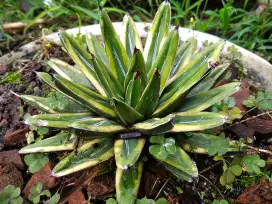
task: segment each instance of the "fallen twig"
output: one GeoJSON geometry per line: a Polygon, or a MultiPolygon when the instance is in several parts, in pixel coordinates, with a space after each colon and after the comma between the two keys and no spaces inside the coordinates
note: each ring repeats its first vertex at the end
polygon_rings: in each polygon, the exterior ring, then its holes
{"type": "Polygon", "coordinates": [[[222,163],[221,161],[218,162],[204,169],[199,173],[202,174],[208,171],[222,163]]]}
{"type": "Polygon", "coordinates": [[[264,112],[255,116],[250,117],[240,121],[232,124],[222,129],[227,129],[233,126],[243,123],[247,121],[252,120],[259,117],[266,115],[268,115],[272,113],[272,109],[271,111],[264,112]]]}
{"type": "Polygon", "coordinates": [[[166,185],[170,179],[170,176],[163,185],[157,194],[154,200],[156,200],[160,194],[163,189],[166,185]]]}
{"type": "Polygon", "coordinates": [[[223,199],[224,197],[220,190],[208,179],[204,176],[200,174],[198,175],[204,179],[214,187],[218,192],[223,199]]]}
{"type": "Polygon", "coordinates": [[[267,154],[272,155],[272,152],[268,150],[262,149],[255,147],[245,144],[242,144],[245,146],[250,149],[254,150],[258,152],[266,153],[267,154]]]}
{"type": "MultiPolygon", "coordinates": [[[[16,22],[12,23],[9,23],[3,24],[3,28],[5,32],[10,33],[14,33],[11,31],[18,30],[22,29],[26,27],[27,27],[28,23],[20,22],[16,22]]],[[[44,19],[38,19],[33,26],[35,26],[45,23],[46,23],[48,22],[44,19]]]]}

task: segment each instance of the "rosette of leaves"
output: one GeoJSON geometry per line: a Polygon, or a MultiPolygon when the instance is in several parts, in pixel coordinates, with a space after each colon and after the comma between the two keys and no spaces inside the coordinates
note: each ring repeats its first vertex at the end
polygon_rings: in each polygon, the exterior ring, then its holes
{"type": "MultiPolygon", "coordinates": [[[[38,73],[39,77],[52,88],[66,96],[69,100],[62,109],[56,108],[45,98],[34,96],[24,95],[20,96],[25,102],[47,113],[28,117],[25,123],[37,126],[72,130],[70,134],[62,132],[55,136],[29,145],[21,149],[20,153],[25,154],[33,153],[65,151],[76,149],[58,163],[53,170],[52,175],[58,177],[64,176],[91,167],[114,157],[116,162],[116,194],[118,203],[134,203],[138,191],[143,170],[143,163],[141,156],[144,145],[149,145],[149,153],[165,165],[167,169],[180,178],[190,181],[199,175],[196,165],[179,144],[175,142],[177,138],[184,137],[178,133],[193,131],[200,131],[220,126],[228,120],[228,116],[223,113],[208,112],[207,108],[236,92],[241,84],[235,82],[214,88],[217,79],[221,77],[228,65],[223,64],[214,69],[209,66],[209,62],[217,60],[225,42],[214,43],[201,50],[197,50],[197,41],[193,36],[185,42],[179,42],[179,29],[170,25],[171,15],[169,2],[165,1],[160,6],[153,21],[144,47],[132,19],[128,14],[124,17],[122,34],[119,38],[106,12],[101,9],[100,16],[100,23],[103,42],[98,41],[93,35],[89,34],[85,38],[89,49],[85,49],[85,42],[80,42],[66,32],[60,32],[59,36],[63,46],[77,66],[72,66],[57,59],[50,59],[47,64],[57,73],[52,76],[46,73],[38,73]],[[148,137],[162,135],[157,138],[153,137],[151,142],[147,141],[148,137]]],[[[188,141],[189,145],[192,140],[188,141]]]]}

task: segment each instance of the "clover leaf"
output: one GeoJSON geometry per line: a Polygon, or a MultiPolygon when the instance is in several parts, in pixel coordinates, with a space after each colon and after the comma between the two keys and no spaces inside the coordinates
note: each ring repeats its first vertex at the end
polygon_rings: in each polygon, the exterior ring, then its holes
{"type": "Polygon", "coordinates": [[[217,153],[220,156],[224,155],[227,152],[230,145],[230,141],[229,138],[224,139],[226,138],[225,137],[224,133],[221,133],[215,140],[211,140],[209,145],[208,148],[208,154],[212,156],[216,155],[217,153]]]}
{"type": "Polygon", "coordinates": [[[4,190],[0,192],[0,203],[3,204],[22,204],[23,202],[23,200],[21,196],[20,197],[21,191],[21,190],[18,186],[16,189],[16,187],[12,185],[9,185],[5,187],[4,190]]]}
{"type": "Polygon", "coordinates": [[[243,101],[243,103],[246,107],[251,108],[255,106],[256,104],[255,103],[256,99],[255,96],[251,95],[250,95],[248,99],[243,101]]]}
{"type": "Polygon", "coordinates": [[[60,199],[60,194],[59,193],[55,193],[50,199],[45,202],[45,204],[57,204],[60,199]]]}
{"type": "Polygon", "coordinates": [[[257,93],[257,97],[251,95],[247,100],[243,101],[243,104],[248,107],[251,108],[255,106],[263,110],[272,110],[272,92],[270,91],[266,91],[264,92],[259,92],[257,93]]]}
{"type": "Polygon", "coordinates": [[[263,92],[258,92],[258,95],[256,101],[261,109],[266,110],[272,110],[272,91],[267,91],[263,92]]]}
{"type": "Polygon", "coordinates": [[[260,174],[261,172],[260,168],[265,166],[266,164],[266,162],[260,158],[261,157],[257,154],[253,154],[255,155],[246,155],[243,159],[243,164],[245,165],[246,169],[247,172],[251,173],[255,172],[256,174],[260,174]]]}
{"type": "Polygon", "coordinates": [[[220,178],[220,182],[223,186],[232,184],[236,179],[236,176],[240,176],[242,173],[242,167],[238,164],[240,163],[240,159],[238,158],[237,160],[236,158],[231,162],[230,166],[228,166],[224,158],[225,157],[220,156],[216,156],[215,155],[214,160],[217,161],[221,160],[223,163],[223,173],[220,178]]]}
{"type": "Polygon", "coordinates": [[[51,195],[51,193],[47,190],[42,191],[43,187],[43,185],[39,183],[40,184],[37,184],[34,188],[33,186],[30,190],[30,194],[28,198],[30,200],[34,203],[35,203],[35,204],[40,202],[40,197],[44,195],[47,195],[45,196],[50,197],[51,195]]]}
{"type": "Polygon", "coordinates": [[[44,154],[40,153],[36,154],[34,154],[26,155],[24,158],[25,163],[29,166],[29,171],[32,173],[34,173],[38,171],[44,167],[45,165],[49,160],[48,156],[44,154]]]}
{"type": "Polygon", "coordinates": [[[117,204],[117,201],[114,199],[112,198],[110,198],[106,200],[106,204],[117,204]]]}
{"type": "Polygon", "coordinates": [[[149,199],[145,197],[141,199],[137,199],[136,202],[136,204],[166,204],[169,202],[164,198],[159,198],[158,200],[154,201],[153,199],[149,199]]]}
{"type": "Polygon", "coordinates": [[[214,199],[213,204],[229,204],[229,202],[228,201],[223,199],[224,200],[215,200],[214,199]]]}
{"type": "Polygon", "coordinates": [[[149,140],[151,142],[149,143],[156,144],[163,144],[165,140],[164,135],[159,135],[157,136],[151,136],[149,140]]]}

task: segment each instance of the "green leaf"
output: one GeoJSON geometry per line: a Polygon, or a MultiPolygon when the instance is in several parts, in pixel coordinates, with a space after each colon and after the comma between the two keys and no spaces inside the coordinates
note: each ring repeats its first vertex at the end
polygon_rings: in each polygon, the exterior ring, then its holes
{"type": "Polygon", "coordinates": [[[23,202],[23,200],[21,196],[20,197],[21,191],[21,190],[18,186],[16,189],[16,187],[12,185],[7,185],[0,193],[0,203],[3,204],[22,204],[23,202]]]}
{"type": "Polygon", "coordinates": [[[74,146],[73,142],[74,140],[70,133],[66,132],[61,132],[56,135],[52,137],[45,139],[29,145],[23,148],[18,152],[21,154],[25,154],[41,152],[52,152],[59,151],[72,150],[74,146]]]}
{"type": "Polygon", "coordinates": [[[29,194],[28,199],[34,203],[35,203],[35,204],[40,202],[40,197],[44,195],[47,195],[45,196],[50,197],[51,195],[51,193],[47,190],[42,191],[43,187],[43,184],[38,183],[36,186],[31,188],[30,191],[30,196],[29,194]]]}
{"type": "Polygon", "coordinates": [[[32,125],[40,127],[51,127],[64,128],[68,128],[70,124],[80,119],[87,118],[93,118],[94,116],[94,114],[89,112],[85,113],[76,113],[72,114],[70,113],[50,114],[43,114],[31,116],[26,118],[26,119],[24,122],[25,124],[32,125]]]}
{"type": "Polygon", "coordinates": [[[147,71],[149,71],[153,64],[159,52],[160,46],[164,40],[167,36],[169,31],[170,25],[171,12],[170,3],[166,1],[165,1],[160,5],[152,23],[152,26],[148,34],[144,50],[144,59],[145,57],[147,71]]]}
{"type": "Polygon", "coordinates": [[[128,65],[129,59],[124,47],[121,42],[107,14],[104,10],[100,10],[100,23],[102,35],[104,39],[105,51],[108,58],[109,63],[111,70],[111,71],[118,81],[122,84],[124,83],[125,76],[127,71],[128,71],[128,65]]]}
{"type": "Polygon", "coordinates": [[[197,168],[195,164],[190,158],[181,148],[176,145],[175,146],[175,151],[170,151],[169,153],[169,148],[167,151],[167,142],[163,143],[165,144],[157,145],[152,145],[149,147],[149,151],[151,155],[155,157],[156,159],[165,163],[169,165],[171,165],[180,170],[194,177],[196,177],[198,176],[198,172],[197,168]]]}
{"type": "Polygon", "coordinates": [[[191,69],[184,73],[178,83],[173,87],[166,88],[165,91],[160,99],[158,107],[154,113],[153,112],[153,117],[160,117],[171,112],[180,105],[181,101],[185,96],[186,92],[195,84],[198,82],[198,81],[204,74],[207,71],[208,67],[207,63],[205,61],[201,64],[191,69]]]}
{"type": "Polygon", "coordinates": [[[217,153],[220,157],[221,156],[227,153],[228,151],[229,145],[230,147],[230,142],[229,138],[225,139],[225,135],[221,133],[215,140],[211,140],[209,145],[208,148],[208,154],[212,156],[216,155],[217,153]]]}
{"type": "Polygon", "coordinates": [[[243,117],[241,113],[241,110],[237,107],[235,107],[229,110],[223,110],[224,113],[228,114],[229,118],[227,122],[231,124],[233,121],[233,120],[237,119],[241,119],[243,117]]]}
{"type": "Polygon", "coordinates": [[[265,166],[266,164],[267,163],[263,160],[262,160],[258,154],[253,154],[255,155],[247,155],[243,157],[243,164],[245,165],[246,169],[247,172],[251,173],[255,172],[256,174],[260,174],[261,172],[260,168],[265,166]]]}
{"type": "Polygon", "coordinates": [[[156,144],[163,144],[165,140],[164,135],[159,135],[157,136],[151,136],[149,140],[151,142],[149,143],[156,144]]]}
{"type": "Polygon", "coordinates": [[[104,49],[101,45],[100,43],[95,36],[91,34],[87,34],[86,37],[86,39],[89,51],[97,58],[99,58],[104,64],[108,66],[108,60],[104,49]]]}
{"type": "Polygon", "coordinates": [[[49,200],[45,201],[45,204],[57,204],[60,199],[60,194],[56,192],[49,200]]]}
{"type": "Polygon", "coordinates": [[[131,58],[134,52],[134,50],[135,48],[141,50],[142,52],[142,45],[141,40],[135,26],[133,19],[127,14],[126,14],[123,19],[122,32],[121,37],[120,37],[123,44],[127,53],[128,57],[131,58]]]}
{"type": "Polygon", "coordinates": [[[106,204],[117,204],[117,201],[114,199],[112,198],[110,198],[106,200],[106,204]]]}
{"type": "Polygon", "coordinates": [[[175,28],[171,30],[167,38],[163,44],[154,63],[149,71],[147,76],[148,80],[149,81],[157,70],[159,70],[161,74],[160,93],[162,92],[168,79],[173,64],[177,49],[179,36],[178,35],[178,27],[175,27],[175,28]]]}
{"type": "Polygon", "coordinates": [[[106,119],[107,118],[86,118],[88,119],[83,119],[72,123],[70,126],[71,127],[75,129],[84,130],[88,131],[91,135],[92,134],[99,136],[111,136],[117,133],[123,132],[127,129],[118,123],[118,122],[106,119]]]}
{"type": "Polygon", "coordinates": [[[134,79],[135,81],[137,78],[141,78],[142,79],[143,87],[145,87],[147,83],[146,72],[145,63],[141,50],[137,49],[135,49],[135,50],[131,59],[130,58],[129,68],[128,72],[125,78],[125,80],[124,87],[127,88],[130,81],[134,79]],[[134,76],[135,74],[136,72],[136,76],[134,76]]]}
{"type": "Polygon", "coordinates": [[[178,179],[183,180],[190,182],[194,181],[193,180],[193,177],[192,176],[188,174],[183,171],[182,171],[175,167],[171,165],[169,165],[165,163],[164,164],[165,168],[178,178],[178,179]]]}
{"type": "Polygon", "coordinates": [[[223,186],[232,184],[235,180],[235,174],[233,174],[233,172],[229,169],[227,169],[222,175],[220,178],[220,182],[223,186]]]}
{"type": "Polygon", "coordinates": [[[49,8],[48,8],[41,12],[34,18],[28,23],[24,30],[24,33],[33,25],[37,22],[36,21],[42,18],[48,14],[58,10],[60,10],[64,8],[61,6],[54,6],[49,8]]]}
{"type": "Polygon", "coordinates": [[[59,93],[57,94],[56,92],[56,94],[47,98],[29,95],[18,95],[23,101],[30,105],[47,113],[59,113],[63,112],[68,113],[85,112],[89,110],[89,109],[75,102],[70,100],[65,96],[59,93]]]}
{"type": "Polygon", "coordinates": [[[226,200],[222,199],[223,200],[215,200],[214,199],[213,204],[228,204],[230,203],[226,200]]]}
{"type": "Polygon", "coordinates": [[[197,94],[210,90],[216,83],[226,71],[229,66],[229,64],[227,63],[225,64],[220,65],[214,69],[203,79],[194,87],[191,89],[187,96],[187,98],[191,97],[197,94]]]}
{"type": "MultiPolygon", "coordinates": [[[[180,143],[182,147],[185,151],[198,153],[203,154],[203,153],[206,154],[208,153],[208,150],[211,144],[215,143],[219,140],[218,136],[211,135],[202,133],[192,133],[192,135],[188,137],[189,136],[181,135],[176,135],[175,139],[180,143]]],[[[230,146],[229,144],[228,152],[238,152],[246,150],[245,148],[241,148],[239,142],[234,141],[230,141],[230,146]]]]}
{"type": "Polygon", "coordinates": [[[112,105],[114,108],[121,121],[126,125],[131,125],[138,121],[143,120],[144,116],[139,113],[134,109],[128,105],[126,103],[115,98],[112,98],[112,105]]]}
{"type": "Polygon", "coordinates": [[[209,129],[220,126],[221,125],[225,123],[227,119],[226,115],[222,113],[200,112],[177,112],[179,113],[174,113],[175,117],[174,122],[173,120],[174,126],[171,132],[176,132],[174,133],[180,132],[197,131],[202,130],[209,129]]]}
{"type": "Polygon", "coordinates": [[[29,132],[25,134],[27,135],[25,135],[27,140],[27,144],[30,144],[35,141],[35,137],[33,131],[29,131],[29,132]]]}
{"type": "Polygon", "coordinates": [[[159,198],[156,202],[156,204],[168,204],[168,201],[164,198],[159,198]]]}
{"type": "Polygon", "coordinates": [[[39,129],[38,127],[37,133],[40,135],[44,135],[48,133],[49,131],[49,129],[45,127],[40,127],[39,129]]]}
{"type": "Polygon", "coordinates": [[[124,91],[122,86],[121,84],[123,83],[120,83],[116,80],[114,75],[112,75],[112,72],[108,70],[107,65],[104,64],[101,59],[97,58],[93,56],[93,63],[95,71],[97,75],[98,79],[100,83],[103,87],[106,93],[109,98],[115,97],[121,99],[123,99],[123,95],[124,91]]]}
{"type": "Polygon", "coordinates": [[[145,116],[150,116],[154,111],[157,106],[159,100],[160,90],[160,79],[161,79],[159,71],[157,70],[150,80],[145,89],[135,109],[140,113],[145,116]]]}
{"type": "Polygon", "coordinates": [[[87,142],[77,149],[77,153],[73,152],[59,162],[54,168],[52,172],[53,176],[58,177],[64,176],[84,169],[94,166],[100,163],[109,159],[114,156],[113,146],[113,142],[112,139],[108,138],[105,138],[101,139],[95,139],[89,142],[87,142]]]}
{"type": "Polygon", "coordinates": [[[80,12],[84,13],[89,16],[93,19],[98,20],[99,18],[96,12],[94,12],[89,9],[87,9],[83,7],[77,5],[71,4],[69,6],[74,9],[75,9],[75,10],[77,13],[80,12]]]}
{"type": "Polygon", "coordinates": [[[255,97],[253,96],[251,96],[247,99],[249,100],[244,100],[243,103],[245,106],[250,108],[255,106],[255,97]]]}
{"type": "Polygon", "coordinates": [[[174,117],[173,115],[169,115],[169,116],[159,119],[160,118],[155,118],[151,119],[138,123],[137,123],[132,126],[132,130],[134,130],[142,132],[143,134],[150,135],[158,135],[170,132],[173,127],[173,121],[174,117]]]}
{"type": "Polygon", "coordinates": [[[106,94],[104,90],[98,81],[92,65],[91,64],[91,55],[83,48],[70,36],[65,32],[61,32],[60,35],[61,41],[64,46],[69,54],[70,56],[76,64],[77,66],[86,77],[92,84],[96,89],[98,92],[104,96],[106,96],[106,94]]]}
{"type": "Polygon", "coordinates": [[[48,65],[58,74],[62,77],[70,81],[76,82],[81,84],[82,85],[92,89],[93,90],[95,90],[91,83],[83,74],[79,69],[77,69],[73,66],[72,66],[65,62],[57,59],[51,59],[47,61],[47,65],[48,65]]]}
{"type": "MultiPolygon", "coordinates": [[[[221,44],[225,44],[224,43],[218,42],[207,47],[203,50],[199,52],[198,52],[190,58],[190,63],[189,63],[177,72],[172,78],[168,80],[167,85],[167,89],[172,89],[175,87],[177,87],[180,82],[180,81],[184,76],[184,74],[190,70],[194,69],[205,62],[207,63],[209,60],[209,59],[213,52],[214,51],[216,51],[217,54],[217,49],[221,44]]],[[[194,71],[195,74],[198,71],[194,71]]],[[[194,52],[194,50],[190,51],[193,52],[194,52]]]]}
{"type": "Polygon", "coordinates": [[[233,94],[238,91],[240,87],[240,83],[234,82],[227,84],[210,90],[205,92],[203,92],[188,98],[179,106],[178,110],[183,112],[186,111],[195,112],[202,111],[206,109],[216,103],[233,94]]]}
{"type": "Polygon", "coordinates": [[[79,83],[72,81],[70,81],[60,76],[56,75],[55,74],[55,79],[56,77],[57,81],[62,81],[63,84],[71,85],[75,87],[77,89],[89,96],[91,98],[97,99],[98,101],[107,102],[110,100],[106,97],[101,95],[87,87],[83,85],[82,85],[79,83]]]}
{"type": "Polygon", "coordinates": [[[148,199],[145,197],[141,199],[137,199],[135,203],[138,204],[156,204],[156,202],[152,199],[148,199]]]}
{"type": "Polygon", "coordinates": [[[0,84],[10,83],[14,83],[17,84],[21,82],[20,77],[21,77],[19,72],[7,72],[4,78],[5,79],[0,79],[0,84]]]}
{"type": "Polygon", "coordinates": [[[266,91],[264,92],[259,92],[256,101],[257,102],[259,107],[263,110],[272,110],[272,92],[266,91]]]}
{"type": "Polygon", "coordinates": [[[189,61],[194,53],[196,49],[197,45],[197,41],[195,37],[192,37],[188,39],[188,40],[181,44],[181,45],[178,49],[175,58],[172,70],[171,71],[171,77],[177,73],[183,72],[187,70],[183,70],[185,66],[189,63],[189,61]]]}
{"type": "Polygon", "coordinates": [[[240,176],[242,173],[242,167],[239,165],[234,165],[230,167],[230,169],[235,176],[240,176]]]}
{"type": "Polygon", "coordinates": [[[123,169],[117,167],[116,174],[116,188],[117,200],[119,204],[132,204],[135,202],[139,188],[142,175],[143,167],[143,163],[144,162],[140,161],[131,166],[129,169],[125,170],[121,170],[123,169]]]}
{"type": "Polygon", "coordinates": [[[111,118],[115,118],[117,116],[116,113],[112,109],[109,103],[97,100],[100,98],[97,93],[96,95],[95,93],[92,95],[88,94],[77,87],[76,87],[70,82],[59,76],[55,76],[56,80],[56,86],[60,89],[66,94],[72,98],[76,101],[80,101],[80,103],[90,108],[91,111],[103,116],[111,118]]]}
{"type": "Polygon", "coordinates": [[[34,154],[26,155],[24,158],[25,163],[28,165],[30,173],[34,173],[38,171],[44,167],[45,165],[49,160],[48,156],[44,154],[40,153],[36,153],[38,154],[34,154]]]}
{"type": "Polygon", "coordinates": [[[114,148],[116,164],[118,168],[125,170],[129,168],[136,163],[141,153],[145,143],[146,139],[144,138],[137,138],[135,139],[119,139],[115,140],[114,148]]]}
{"type": "Polygon", "coordinates": [[[142,92],[143,88],[145,87],[143,82],[142,77],[137,77],[137,73],[135,73],[136,80],[134,77],[131,81],[130,81],[127,87],[126,92],[125,98],[125,102],[133,108],[135,108],[137,105],[140,99],[142,92]]]}

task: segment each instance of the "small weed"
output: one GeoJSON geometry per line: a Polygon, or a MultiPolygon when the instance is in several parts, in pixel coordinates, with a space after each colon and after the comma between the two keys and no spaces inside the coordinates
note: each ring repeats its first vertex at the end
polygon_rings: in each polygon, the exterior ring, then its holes
{"type": "Polygon", "coordinates": [[[49,160],[48,156],[44,154],[40,153],[36,153],[38,154],[34,154],[26,155],[24,158],[25,163],[28,165],[30,173],[34,173],[38,171],[44,167],[45,165],[49,160]]]}
{"type": "Polygon", "coordinates": [[[0,203],[3,204],[22,204],[23,202],[23,200],[21,196],[20,197],[21,191],[21,190],[18,186],[16,189],[16,187],[12,185],[9,185],[5,187],[4,190],[0,192],[0,203]]]}

